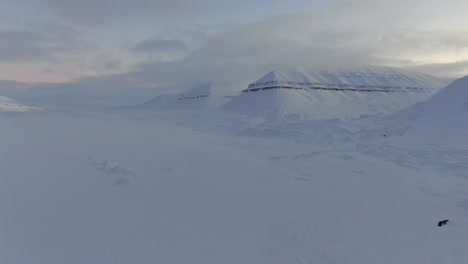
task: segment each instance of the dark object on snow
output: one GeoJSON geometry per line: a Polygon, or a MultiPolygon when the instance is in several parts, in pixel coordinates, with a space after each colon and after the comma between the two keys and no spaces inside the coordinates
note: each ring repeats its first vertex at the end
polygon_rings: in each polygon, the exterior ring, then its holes
{"type": "Polygon", "coordinates": [[[442,220],[444,221],[439,221],[438,224],[439,228],[440,227],[447,224],[449,220],[442,220]]]}

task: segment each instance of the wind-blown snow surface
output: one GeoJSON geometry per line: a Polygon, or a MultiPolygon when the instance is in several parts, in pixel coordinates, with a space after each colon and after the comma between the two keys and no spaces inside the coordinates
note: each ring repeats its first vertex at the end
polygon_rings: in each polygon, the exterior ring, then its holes
{"type": "Polygon", "coordinates": [[[0,114],[2,146],[0,150],[0,235],[0,262],[17,264],[146,263],[266,263],[270,264],[299,263],[467,263],[468,221],[468,145],[467,130],[468,78],[453,83],[426,102],[380,119],[367,118],[351,121],[312,121],[305,119],[269,119],[212,113],[181,113],[117,112],[112,115],[69,113],[55,113],[16,115],[0,114]],[[449,218],[448,226],[437,227],[437,221],[449,218]]]}
{"type": "Polygon", "coordinates": [[[13,99],[8,97],[0,96],[0,112],[24,112],[39,111],[43,111],[46,109],[38,107],[28,106],[21,104],[13,99]]]}
{"type": "Polygon", "coordinates": [[[206,264],[233,263],[257,264],[318,263],[392,264],[397,263],[468,263],[468,174],[464,167],[468,158],[468,142],[456,126],[445,132],[446,136],[422,130],[417,134],[384,126],[376,127],[370,118],[357,121],[310,121],[290,119],[267,123],[258,118],[214,114],[143,112],[117,112],[111,115],[74,112],[18,115],[0,114],[2,146],[0,150],[0,262],[12,264],[55,264],[202,263],[206,264]],[[437,220],[450,219],[448,225],[437,228],[437,220]],[[445,144],[452,141],[458,145],[445,144]]]}
{"type": "Polygon", "coordinates": [[[272,71],[257,81],[253,83],[239,96],[223,107],[231,112],[260,116],[270,116],[298,114],[316,119],[349,118],[354,118],[364,115],[374,115],[399,110],[426,99],[445,86],[445,82],[429,75],[400,69],[385,67],[356,67],[339,71],[316,71],[284,70],[272,71]]]}

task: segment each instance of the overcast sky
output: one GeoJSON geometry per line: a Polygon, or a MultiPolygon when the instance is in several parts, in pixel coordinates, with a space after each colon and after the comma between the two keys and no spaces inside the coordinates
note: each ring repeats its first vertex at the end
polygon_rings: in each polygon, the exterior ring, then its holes
{"type": "Polygon", "coordinates": [[[291,67],[309,68],[324,65],[347,64],[368,64],[407,67],[440,76],[460,77],[468,74],[468,0],[294,0],[229,0],[6,0],[0,0],[0,80],[12,80],[24,82],[68,82],[91,76],[103,78],[112,75],[153,85],[170,85],[214,80],[235,81],[243,78],[250,81],[274,68],[291,67]]]}

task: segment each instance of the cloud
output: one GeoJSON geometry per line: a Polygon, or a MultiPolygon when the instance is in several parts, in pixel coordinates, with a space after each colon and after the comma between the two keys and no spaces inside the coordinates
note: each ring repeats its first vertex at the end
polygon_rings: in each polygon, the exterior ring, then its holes
{"type": "Polygon", "coordinates": [[[99,26],[122,20],[137,18],[163,17],[166,18],[180,17],[194,15],[202,9],[202,5],[209,3],[216,3],[216,1],[210,0],[193,1],[181,0],[136,0],[132,1],[124,0],[82,0],[78,1],[74,0],[25,0],[34,6],[51,13],[67,21],[84,26],[99,26]]]}
{"type": "Polygon", "coordinates": [[[175,60],[184,56],[188,53],[188,48],[186,44],[182,40],[174,39],[164,39],[155,38],[151,39],[145,40],[135,45],[132,49],[133,52],[142,54],[150,57],[146,59],[162,61],[171,61],[175,60]]]}
{"type": "MultiPolygon", "coordinates": [[[[169,62],[155,62],[142,64],[129,75],[161,85],[173,85],[179,83],[195,83],[213,80],[220,80],[240,82],[252,82],[268,71],[277,68],[326,68],[343,65],[364,64],[402,66],[414,66],[425,62],[417,62],[418,56],[424,58],[428,53],[433,52],[442,54],[455,51],[465,51],[461,43],[468,43],[462,34],[429,34],[422,32],[409,36],[405,33],[395,31],[384,33],[372,34],[368,32],[354,31],[346,31],[310,32],[308,41],[300,42],[295,42],[281,36],[256,33],[250,27],[217,35],[208,40],[203,47],[192,52],[186,57],[180,60],[169,62]]],[[[450,75],[450,68],[442,73],[450,75]]]]}
{"type": "Polygon", "coordinates": [[[464,70],[459,64],[441,63],[448,61],[468,60],[468,26],[453,28],[450,21],[446,24],[441,23],[436,27],[430,26],[433,20],[439,21],[441,17],[458,17],[458,21],[468,21],[465,15],[460,11],[444,14],[450,4],[460,7],[468,7],[468,1],[449,0],[442,8],[437,7],[438,1],[431,0],[427,1],[418,0],[408,1],[355,0],[320,14],[275,16],[250,24],[233,28],[209,37],[199,49],[194,50],[187,56],[176,61],[166,62],[152,62],[141,64],[128,75],[158,84],[165,85],[180,83],[204,82],[208,80],[221,80],[251,82],[273,68],[320,68],[351,64],[368,64],[418,68],[422,70],[431,70],[431,62],[441,68],[447,66],[446,70],[439,70],[437,75],[455,75],[464,70]]]}
{"type": "Polygon", "coordinates": [[[143,41],[137,44],[133,49],[133,51],[140,52],[147,52],[151,53],[155,52],[160,53],[183,52],[187,50],[187,48],[183,41],[179,40],[171,39],[169,40],[165,39],[161,39],[153,38],[155,39],[151,39],[143,41]]]}
{"type": "Polygon", "coordinates": [[[450,63],[446,63],[426,64],[410,67],[416,70],[424,72],[431,74],[435,76],[449,77],[458,78],[468,75],[468,60],[463,60],[465,61],[461,61],[450,63]]]}
{"type": "Polygon", "coordinates": [[[269,35],[257,34],[248,28],[244,28],[217,35],[211,38],[200,48],[191,52],[188,56],[180,60],[168,62],[152,62],[139,65],[137,70],[128,75],[161,85],[173,85],[183,83],[189,84],[215,81],[252,82],[268,71],[277,68],[300,67],[304,68],[319,67],[330,67],[337,64],[355,63],[364,64],[378,61],[365,50],[358,47],[338,50],[326,45],[318,44],[290,42],[276,35],[269,35]]]}
{"type": "MultiPolygon", "coordinates": [[[[439,0],[349,0],[326,10],[315,11],[312,5],[325,2],[320,0],[309,1],[299,0],[290,2],[260,0],[235,2],[237,6],[234,12],[231,8],[234,2],[209,0],[190,1],[184,0],[82,0],[24,0],[64,24],[73,24],[77,29],[87,25],[87,40],[95,41],[96,47],[88,58],[76,56],[69,63],[77,66],[71,68],[79,74],[94,71],[96,75],[128,71],[123,77],[156,85],[189,84],[217,80],[251,82],[273,68],[321,68],[344,64],[370,64],[409,67],[429,70],[446,66],[438,72],[450,75],[459,74],[463,67],[455,67],[457,62],[468,60],[468,18],[465,13],[468,8],[468,2],[464,0],[446,0],[442,6],[439,0]],[[255,21],[238,19],[238,24],[225,25],[210,31],[215,25],[211,18],[248,14],[253,12],[263,19],[255,21]],[[304,14],[266,16],[272,12],[261,13],[261,9],[270,10],[272,5],[288,10],[293,3],[303,5],[304,14]],[[207,27],[187,23],[206,17],[207,27]],[[107,51],[106,60],[100,59],[99,52],[107,51]],[[128,42],[124,48],[118,47],[120,40],[128,42]],[[144,40],[136,43],[133,36],[144,40]],[[123,23],[116,26],[109,23],[123,23]]],[[[54,34],[44,30],[5,30],[0,33],[0,61],[52,60],[61,54],[75,53],[80,44],[77,34],[57,29],[54,34]]]]}
{"type": "MultiPolygon", "coordinates": [[[[131,1],[125,0],[45,0],[22,0],[21,2],[66,21],[83,26],[93,27],[106,25],[123,21],[133,21],[138,20],[147,21],[158,21],[165,20],[173,22],[182,21],[190,23],[204,21],[215,20],[220,21],[252,21],[252,18],[273,14],[282,13],[302,12],[304,10],[316,11],[338,3],[344,2],[349,0],[291,0],[286,3],[281,0],[239,0],[235,1],[225,0],[135,0],[131,1]]],[[[4,0],[2,1],[19,2],[14,0],[4,0]]]]}
{"type": "Polygon", "coordinates": [[[26,30],[22,29],[16,30],[0,30],[0,63],[28,62],[42,60],[53,60],[56,55],[73,52],[84,48],[85,44],[73,36],[76,33],[72,30],[67,31],[63,28],[57,27],[49,27],[41,30],[26,30]]]}

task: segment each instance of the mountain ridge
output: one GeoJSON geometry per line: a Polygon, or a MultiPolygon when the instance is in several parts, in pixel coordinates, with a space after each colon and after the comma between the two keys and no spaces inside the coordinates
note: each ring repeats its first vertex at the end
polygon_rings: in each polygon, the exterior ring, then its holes
{"type": "Polygon", "coordinates": [[[337,71],[310,71],[291,69],[271,71],[255,82],[251,83],[242,93],[227,104],[222,108],[228,111],[251,115],[268,116],[275,112],[283,115],[294,114],[302,114],[313,119],[356,118],[365,115],[374,115],[396,111],[425,100],[447,84],[444,81],[432,76],[422,73],[387,67],[379,67],[361,66],[354,68],[337,71]]]}

